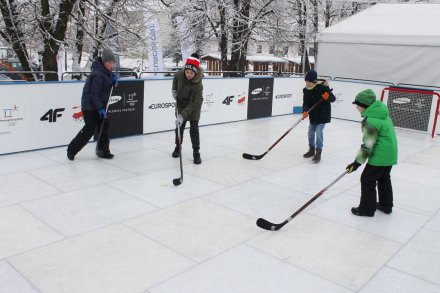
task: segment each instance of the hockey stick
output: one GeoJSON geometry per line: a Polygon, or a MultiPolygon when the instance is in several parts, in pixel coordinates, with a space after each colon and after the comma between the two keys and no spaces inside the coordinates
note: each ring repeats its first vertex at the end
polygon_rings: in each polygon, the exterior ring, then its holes
{"type": "MultiPolygon", "coordinates": [[[[174,186],[178,186],[178,185],[182,184],[183,180],[183,175],[182,156],[182,147],[181,134],[180,130],[181,126],[179,123],[177,126],[178,145],[179,151],[180,169],[181,174],[180,178],[173,179],[173,182],[174,186]]],[[[176,118],[178,115],[177,108],[177,104],[176,107],[176,118]]]]}
{"type": "MultiPolygon", "coordinates": [[[[260,155],[252,155],[247,153],[243,153],[243,155],[242,155],[244,159],[253,160],[260,160],[279,143],[288,133],[298,125],[301,121],[305,119],[305,118],[303,115],[299,120],[286,131],[266,152],[260,155]]],[[[323,100],[322,98],[314,104],[307,112],[307,114],[319,105],[323,100]]]]}
{"type": "MultiPolygon", "coordinates": [[[[104,155],[103,152],[105,151],[98,149],[98,144],[101,138],[102,133],[104,124],[106,119],[102,119],[99,132],[98,134],[96,148],[95,148],[97,156],[101,155],[103,156],[104,155]],[[99,152],[99,155],[98,154],[99,152]]],[[[114,88],[114,86],[112,86],[110,92],[108,101],[106,107],[106,113],[108,113],[108,108],[110,104],[110,98],[112,97],[112,93],[114,88]]]]}
{"type": "Polygon", "coordinates": [[[344,173],[339,176],[339,177],[326,187],[324,188],[320,191],[312,198],[305,204],[292,215],[283,222],[278,224],[275,224],[268,221],[262,218],[259,218],[256,223],[258,227],[259,227],[266,230],[276,231],[280,229],[289,222],[300,213],[314,201],[319,197],[327,190],[348,173],[347,169],[344,173]]]}

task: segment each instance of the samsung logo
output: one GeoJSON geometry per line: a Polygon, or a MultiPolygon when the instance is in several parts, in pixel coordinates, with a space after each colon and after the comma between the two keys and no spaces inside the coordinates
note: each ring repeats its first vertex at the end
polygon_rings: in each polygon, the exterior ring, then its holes
{"type": "Polygon", "coordinates": [[[112,104],[114,104],[120,101],[122,98],[121,96],[112,96],[113,97],[110,97],[109,102],[110,106],[112,104]]]}
{"type": "Polygon", "coordinates": [[[391,101],[396,104],[403,104],[410,103],[411,101],[411,99],[407,98],[397,98],[391,101]]]}
{"type": "Polygon", "coordinates": [[[256,95],[262,92],[262,88],[258,88],[254,89],[251,93],[252,95],[256,95]]]}

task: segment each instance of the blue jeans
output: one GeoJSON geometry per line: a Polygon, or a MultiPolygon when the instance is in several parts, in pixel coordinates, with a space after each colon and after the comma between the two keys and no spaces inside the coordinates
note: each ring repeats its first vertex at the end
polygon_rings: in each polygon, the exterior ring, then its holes
{"type": "Polygon", "coordinates": [[[325,126],[325,124],[309,124],[308,133],[308,135],[309,147],[318,149],[322,149],[323,147],[323,130],[325,126]],[[315,139],[316,137],[316,141],[315,143],[315,139]]]}

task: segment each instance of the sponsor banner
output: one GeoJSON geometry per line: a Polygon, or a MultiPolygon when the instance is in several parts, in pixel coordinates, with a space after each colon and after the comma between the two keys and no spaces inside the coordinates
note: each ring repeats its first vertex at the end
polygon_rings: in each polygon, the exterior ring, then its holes
{"type": "Polygon", "coordinates": [[[370,89],[374,91],[378,100],[380,100],[383,88],[385,88],[385,85],[375,84],[371,84],[359,83],[343,81],[335,81],[329,80],[329,87],[334,90],[332,91],[336,98],[335,102],[331,103],[332,109],[331,117],[338,118],[356,121],[360,121],[363,119],[352,103],[359,92],[366,89],[370,89]]]}
{"type": "MultiPolygon", "coordinates": [[[[163,54],[161,41],[160,30],[160,26],[158,17],[150,13],[145,13],[146,27],[146,37],[148,49],[149,71],[164,71],[163,64],[163,54]]],[[[155,73],[154,76],[157,77],[163,77],[163,73],[155,73]]]]}
{"type": "Polygon", "coordinates": [[[292,114],[294,106],[298,106],[302,107],[303,99],[303,94],[304,82],[303,78],[274,78],[274,88],[272,110],[272,115],[292,114]]]}
{"type": "MultiPolygon", "coordinates": [[[[84,125],[81,109],[81,94],[85,82],[61,82],[59,83],[34,83],[0,84],[2,94],[0,98],[0,154],[67,145],[84,125]]],[[[204,79],[204,99],[201,116],[201,125],[220,123],[287,113],[291,113],[293,105],[302,104],[302,98],[294,95],[301,92],[305,82],[300,78],[241,78],[232,79],[204,79]]],[[[111,121],[110,132],[111,137],[124,136],[170,130],[175,128],[175,106],[171,93],[172,79],[153,79],[151,80],[139,80],[121,81],[115,90],[109,108],[109,113],[111,121]]],[[[385,85],[349,82],[345,81],[329,81],[337,100],[332,106],[332,117],[357,121],[361,121],[362,118],[352,103],[356,94],[369,87],[374,91],[379,99],[385,85]]],[[[396,105],[402,106],[406,99],[397,99],[396,105]]]]}
{"type": "Polygon", "coordinates": [[[4,85],[1,86],[2,94],[0,101],[0,153],[6,153],[59,146],[68,144],[71,140],[83,126],[80,104],[82,89],[84,82],[76,83],[51,83],[47,84],[41,83],[36,84],[4,85]]]}
{"type": "Polygon", "coordinates": [[[110,138],[120,137],[134,135],[138,135],[143,133],[143,116],[144,94],[144,82],[141,80],[132,80],[128,81],[123,81],[119,82],[117,87],[113,91],[113,97],[110,101],[108,109],[110,124],[110,138]]]}
{"type": "Polygon", "coordinates": [[[201,113],[200,125],[220,123],[247,119],[248,83],[248,78],[238,78],[236,79],[204,79],[203,84],[204,88],[203,92],[204,96],[204,100],[201,113]]]}
{"type": "Polygon", "coordinates": [[[252,119],[257,118],[268,117],[272,115],[273,92],[274,78],[258,77],[260,78],[249,78],[249,97],[248,106],[247,119],[252,119]]]}
{"type": "Polygon", "coordinates": [[[144,102],[143,133],[150,133],[174,129],[175,125],[175,102],[171,94],[172,83],[173,81],[169,79],[165,80],[156,80],[146,80],[144,84],[145,88],[144,95],[144,102]]]}

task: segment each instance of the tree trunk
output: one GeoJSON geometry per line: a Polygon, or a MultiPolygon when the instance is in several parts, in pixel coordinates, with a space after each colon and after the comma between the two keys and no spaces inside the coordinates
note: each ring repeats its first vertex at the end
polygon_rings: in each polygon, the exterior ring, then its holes
{"type": "MultiPolygon", "coordinates": [[[[221,70],[223,71],[227,71],[228,69],[228,37],[226,25],[227,25],[226,6],[221,4],[219,1],[219,6],[220,21],[219,26],[220,24],[220,33],[219,44],[221,56],[221,70]]],[[[223,74],[223,76],[230,76],[227,74],[223,74]]]]}
{"type": "MultiPolygon", "coordinates": [[[[99,50],[101,50],[103,43],[107,38],[105,35],[109,21],[108,19],[98,14],[95,19],[95,39],[93,43],[90,56],[86,66],[87,67],[91,66],[91,62],[98,57],[99,50]],[[101,19],[102,21],[102,26],[99,25],[101,19]]],[[[117,6],[121,0],[112,0],[104,13],[106,16],[112,17],[115,10],[115,6],[117,6]]]]}
{"type": "MultiPolygon", "coordinates": [[[[55,26],[52,25],[53,17],[50,12],[50,7],[49,0],[41,0],[41,27],[44,33],[44,38],[43,42],[44,46],[43,59],[43,69],[46,71],[52,71],[57,72],[58,70],[56,59],[59,50],[60,44],[64,42],[67,25],[71,13],[76,0],[62,0],[59,6],[59,13],[55,26]]],[[[58,80],[58,75],[55,73],[46,74],[46,80],[58,80]]]]}
{"type": "Polygon", "coordinates": [[[332,4],[331,0],[326,0],[325,4],[324,17],[325,27],[329,27],[330,26],[331,18],[331,10],[332,4]]]}
{"type": "Polygon", "coordinates": [[[319,31],[319,20],[318,1],[316,0],[311,0],[311,2],[313,9],[313,35],[314,41],[313,39],[314,45],[314,56],[316,62],[318,46],[316,41],[316,37],[319,31]]]}
{"type": "Polygon", "coordinates": [[[250,4],[251,0],[234,0],[234,6],[236,13],[233,23],[232,32],[232,37],[231,60],[229,65],[230,71],[240,71],[242,72],[246,70],[246,62],[248,46],[248,41],[250,37],[249,17],[250,13],[250,4]]]}
{"type": "Polygon", "coordinates": [[[306,7],[304,2],[300,1],[297,2],[298,24],[298,29],[299,49],[299,53],[301,57],[301,73],[305,73],[306,67],[304,61],[305,63],[306,45],[306,24],[307,26],[306,17],[306,7]]]}
{"type": "MultiPolygon", "coordinates": [[[[16,54],[22,66],[23,71],[31,71],[31,65],[30,67],[29,57],[24,40],[24,36],[21,30],[22,25],[17,21],[19,14],[16,8],[16,2],[13,0],[5,1],[7,0],[0,0],[0,9],[5,25],[5,32],[2,36],[10,45],[16,54]]],[[[35,77],[31,74],[25,74],[26,80],[33,81],[35,77]]]]}
{"type": "MultiPolygon", "coordinates": [[[[79,0],[77,4],[78,5],[77,10],[77,22],[76,39],[73,52],[73,62],[72,71],[77,72],[81,71],[81,63],[84,40],[84,31],[83,22],[85,22],[85,10],[84,1],[79,0]]],[[[81,80],[81,74],[73,74],[71,79],[76,79],[81,80]]]]}

